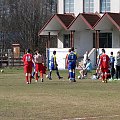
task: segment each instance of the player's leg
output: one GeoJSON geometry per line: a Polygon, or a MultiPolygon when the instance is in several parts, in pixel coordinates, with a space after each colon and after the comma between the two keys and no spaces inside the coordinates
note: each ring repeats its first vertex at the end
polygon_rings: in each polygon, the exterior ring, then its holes
{"type": "Polygon", "coordinates": [[[111,75],[111,79],[114,79],[114,75],[115,71],[114,70],[114,66],[112,64],[110,71],[111,75]]]}
{"type": "Polygon", "coordinates": [[[48,74],[49,81],[50,80],[52,80],[52,69],[51,69],[48,74]]]}
{"type": "Polygon", "coordinates": [[[104,69],[101,69],[101,72],[102,82],[105,82],[105,73],[104,69]]]}
{"type": "Polygon", "coordinates": [[[83,77],[83,70],[81,70],[79,72],[81,80],[83,77]]]}
{"type": "Polygon", "coordinates": [[[104,79],[105,83],[107,83],[108,74],[109,73],[105,72],[105,81],[104,79]]]}
{"type": "Polygon", "coordinates": [[[72,81],[73,79],[73,73],[72,64],[73,63],[69,62],[68,67],[69,73],[69,77],[71,78],[68,79],[72,81]]]}
{"type": "Polygon", "coordinates": [[[64,78],[60,76],[58,69],[58,67],[56,67],[56,73],[59,79],[60,79],[64,78]]]}
{"type": "Polygon", "coordinates": [[[25,79],[26,84],[29,84],[28,77],[28,66],[26,64],[24,67],[25,79]]]}
{"type": "Polygon", "coordinates": [[[32,65],[30,65],[29,68],[29,82],[31,85],[32,75],[32,65]]]}
{"type": "Polygon", "coordinates": [[[118,80],[120,80],[120,66],[118,66],[118,80]]]}
{"type": "Polygon", "coordinates": [[[118,66],[116,64],[116,79],[118,79],[118,66]]]}
{"type": "Polygon", "coordinates": [[[72,66],[73,72],[73,78],[74,82],[76,82],[75,78],[75,74],[76,70],[75,72],[76,65],[77,64],[73,62],[72,66]]]}
{"type": "Polygon", "coordinates": [[[34,78],[35,73],[36,69],[35,64],[33,66],[32,78],[34,78]]]}
{"type": "Polygon", "coordinates": [[[73,70],[74,68],[72,62],[70,62],[69,64],[69,68],[68,66],[69,70],[70,80],[73,81],[74,80],[74,76],[73,73],[74,75],[73,70]]]}
{"type": "Polygon", "coordinates": [[[84,78],[85,70],[83,69],[79,72],[81,72],[82,80],[84,78]]]}
{"type": "Polygon", "coordinates": [[[105,77],[104,73],[101,74],[102,80],[102,82],[105,82],[105,77]]]}
{"type": "Polygon", "coordinates": [[[44,72],[40,71],[41,82],[43,82],[43,73],[44,72]]]}
{"type": "Polygon", "coordinates": [[[104,82],[107,83],[108,75],[108,70],[109,72],[108,68],[105,68],[104,71],[104,79],[105,77],[104,82]]]}
{"type": "Polygon", "coordinates": [[[39,64],[37,62],[36,67],[35,75],[36,79],[35,82],[38,82],[38,74],[39,68],[39,64]]]}
{"type": "Polygon", "coordinates": [[[74,74],[73,69],[70,69],[69,72],[70,76],[70,80],[73,82],[75,79],[74,78],[74,74]]]}
{"type": "Polygon", "coordinates": [[[76,64],[74,62],[72,66],[73,72],[73,79],[75,83],[75,72],[76,64]]]}
{"type": "Polygon", "coordinates": [[[41,63],[40,66],[39,72],[40,71],[41,82],[43,82],[43,77],[44,67],[41,63]]]}
{"type": "Polygon", "coordinates": [[[70,77],[69,80],[72,80],[72,69],[69,69],[69,73],[70,77]]]}
{"type": "Polygon", "coordinates": [[[28,75],[28,73],[25,74],[26,78],[26,84],[29,84],[28,75]]]}

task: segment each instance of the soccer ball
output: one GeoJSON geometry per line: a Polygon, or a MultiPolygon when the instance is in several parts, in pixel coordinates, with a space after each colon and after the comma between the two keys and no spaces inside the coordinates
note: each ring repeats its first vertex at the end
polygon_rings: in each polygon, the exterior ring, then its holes
{"type": "Polygon", "coordinates": [[[50,76],[46,75],[46,79],[47,78],[50,76]]]}
{"type": "Polygon", "coordinates": [[[5,70],[1,69],[1,73],[5,72],[3,71],[5,70]]]}
{"type": "Polygon", "coordinates": [[[81,79],[81,76],[78,76],[78,79],[81,79]]]}

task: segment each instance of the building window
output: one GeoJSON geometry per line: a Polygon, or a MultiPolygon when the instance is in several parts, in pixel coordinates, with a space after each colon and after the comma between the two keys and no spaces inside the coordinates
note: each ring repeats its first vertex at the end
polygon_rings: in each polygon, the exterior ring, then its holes
{"type": "MultiPolygon", "coordinates": [[[[112,33],[99,33],[99,48],[112,48],[112,33]]],[[[95,33],[93,33],[93,46],[95,49],[95,33]]]]}
{"type": "Polygon", "coordinates": [[[84,0],[84,4],[83,11],[86,13],[93,13],[94,11],[94,0],[84,0]]]}
{"type": "Polygon", "coordinates": [[[63,47],[66,48],[70,48],[70,34],[64,34],[63,47]]]}
{"type": "Polygon", "coordinates": [[[64,13],[74,13],[74,0],[64,0],[64,13]]]}
{"type": "Polygon", "coordinates": [[[100,11],[101,13],[110,12],[110,0],[100,0],[100,11]]]}

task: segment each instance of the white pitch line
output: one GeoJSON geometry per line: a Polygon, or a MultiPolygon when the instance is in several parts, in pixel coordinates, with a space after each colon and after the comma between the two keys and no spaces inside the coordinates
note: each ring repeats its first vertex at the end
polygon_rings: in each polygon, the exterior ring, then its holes
{"type": "Polygon", "coordinates": [[[102,116],[92,117],[88,117],[78,118],[66,119],[62,119],[65,120],[84,120],[91,119],[104,118],[110,118],[119,117],[120,115],[113,115],[109,116],[102,116]]]}

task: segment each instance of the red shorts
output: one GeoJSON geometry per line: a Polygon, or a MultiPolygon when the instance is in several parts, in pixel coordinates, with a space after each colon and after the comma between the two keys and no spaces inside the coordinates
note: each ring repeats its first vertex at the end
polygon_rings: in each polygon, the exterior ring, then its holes
{"type": "Polygon", "coordinates": [[[46,74],[46,68],[47,70],[46,66],[43,66],[43,74],[46,74]]]}
{"type": "Polygon", "coordinates": [[[25,65],[24,68],[24,73],[32,73],[32,65],[25,65]]]}
{"type": "Polygon", "coordinates": [[[40,72],[43,73],[43,71],[44,67],[42,63],[36,63],[36,72],[40,72]]]}
{"type": "Polygon", "coordinates": [[[108,73],[109,71],[109,69],[107,68],[101,68],[101,72],[104,73],[108,73]]]}

